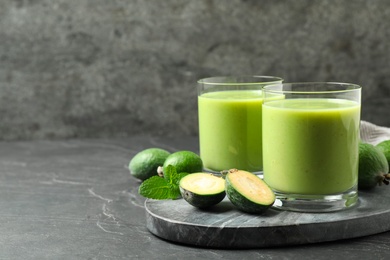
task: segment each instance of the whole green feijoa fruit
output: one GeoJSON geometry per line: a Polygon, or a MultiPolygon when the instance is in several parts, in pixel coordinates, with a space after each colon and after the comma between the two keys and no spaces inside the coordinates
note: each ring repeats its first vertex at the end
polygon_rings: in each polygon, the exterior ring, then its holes
{"type": "Polygon", "coordinates": [[[376,145],[376,147],[378,147],[384,154],[388,162],[388,163],[390,167],[390,140],[387,140],[383,141],[376,145]]]}
{"type": "Polygon", "coordinates": [[[203,163],[199,155],[191,151],[188,151],[184,150],[182,151],[178,151],[171,154],[167,157],[164,163],[163,167],[163,171],[169,165],[173,165],[176,169],[177,173],[189,173],[202,172],[203,168],[203,163]]]}
{"type": "Polygon", "coordinates": [[[375,146],[371,144],[365,143],[359,143],[359,159],[358,182],[358,189],[372,189],[377,186],[383,184],[381,183],[389,184],[390,174],[388,174],[389,166],[385,156],[382,151],[375,146]]]}
{"type": "Polygon", "coordinates": [[[163,165],[166,159],[170,154],[169,152],[163,149],[157,148],[148,148],[136,154],[131,160],[129,164],[129,169],[132,176],[143,181],[153,176],[158,174],[157,172],[157,168],[163,165]]]}

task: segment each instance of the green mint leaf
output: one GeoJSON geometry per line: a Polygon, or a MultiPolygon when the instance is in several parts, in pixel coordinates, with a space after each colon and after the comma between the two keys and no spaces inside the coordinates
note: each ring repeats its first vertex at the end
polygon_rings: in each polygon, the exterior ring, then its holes
{"type": "Polygon", "coordinates": [[[176,199],[181,198],[181,195],[179,186],[171,186],[170,193],[170,198],[172,199],[176,199]]]}
{"type": "Polygon", "coordinates": [[[172,195],[170,196],[175,197],[176,195],[177,199],[179,197],[181,197],[180,188],[180,182],[181,178],[189,174],[187,173],[180,173],[176,174],[175,178],[170,181],[172,181],[171,186],[172,184],[172,190],[171,188],[172,195]]]}
{"type": "Polygon", "coordinates": [[[179,186],[180,179],[187,175],[189,174],[184,172],[180,173],[177,173],[177,171],[175,167],[171,165],[169,165],[165,168],[164,177],[167,181],[173,185],[179,186]]]}
{"type": "Polygon", "coordinates": [[[147,198],[163,200],[164,199],[176,199],[181,197],[179,183],[182,177],[186,176],[188,173],[177,173],[176,169],[173,165],[168,165],[164,170],[164,177],[157,176],[153,176],[143,182],[142,183],[139,188],[139,194],[147,198]]]}
{"type": "Polygon", "coordinates": [[[164,178],[167,182],[171,184],[175,183],[178,177],[178,175],[175,167],[171,165],[169,165],[165,167],[164,170],[163,175],[164,173],[164,178]]]}
{"type": "Polygon", "coordinates": [[[175,167],[171,165],[168,165],[164,170],[164,178],[172,185],[171,187],[172,197],[179,197],[181,196],[180,191],[179,183],[182,177],[183,177],[188,174],[186,173],[177,173],[177,171],[175,167]]]}
{"type": "MultiPolygon", "coordinates": [[[[147,198],[163,200],[164,199],[173,199],[171,189],[172,191],[172,185],[167,182],[164,178],[157,176],[153,176],[142,182],[142,183],[139,188],[139,194],[147,198]]],[[[176,198],[178,197],[173,197],[176,198]]]]}

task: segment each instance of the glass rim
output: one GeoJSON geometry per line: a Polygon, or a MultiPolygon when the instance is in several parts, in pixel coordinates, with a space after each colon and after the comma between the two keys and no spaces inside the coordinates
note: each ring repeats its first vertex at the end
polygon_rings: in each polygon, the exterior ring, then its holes
{"type": "Polygon", "coordinates": [[[197,82],[198,84],[213,85],[229,86],[232,85],[246,85],[265,84],[269,84],[281,82],[283,81],[283,78],[278,77],[274,76],[251,75],[236,75],[234,76],[216,76],[199,79],[197,82]],[[260,79],[259,81],[247,82],[225,82],[222,80],[231,79],[246,79],[244,78],[258,79],[256,78],[260,79]]]}
{"type": "Polygon", "coordinates": [[[287,94],[320,94],[339,93],[352,92],[357,90],[361,90],[362,88],[361,86],[353,83],[339,82],[288,82],[284,83],[274,84],[269,84],[263,87],[262,89],[264,92],[280,94],[284,93],[287,94]],[[328,86],[339,86],[339,87],[343,86],[345,87],[341,89],[325,90],[299,90],[271,89],[272,87],[279,86],[295,86],[293,85],[300,86],[311,86],[315,87],[315,85],[328,86]]]}

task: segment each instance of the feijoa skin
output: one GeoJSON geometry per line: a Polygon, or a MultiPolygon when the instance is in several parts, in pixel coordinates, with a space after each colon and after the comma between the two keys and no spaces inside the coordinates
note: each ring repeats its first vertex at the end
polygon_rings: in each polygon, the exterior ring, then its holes
{"type": "Polygon", "coordinates": [[[389,165],[385,156],[382,151],[375,146],[371,144],[367,143],[359,143],[359,158],[358,181],[358,189],[363,190],[369,190],[374,188],[379,185],[385,184],[388,185],[390,178],[389,169],[389,165]]]}
{"type": "Polygon", "coordinates": [[[139,180],[143,181],[153,176],[158,174],[157,172],[157,168],[163,165],[166,159],[171,153],[163,149],[157,148],[148,148],[136,154],[130,161],[129,166],[130,174],[139,180]]]}
{"type": "Polygon", "coordinates": [[[381,142],[376,145],[376,147],[380,149],[384,154],[388,162],[388,163],[390,167],[390,140],[385,140],[381,142]]]}
{"type": "Polygon", "coordinates": [[[182,172],[189,173],[202,172],[203,168],[203,163],[199,155],[191,151],[188,151],[185,150],[181,151],[177,151],[169,155],[166,159],[163,165],[164,170],[168,165],[171,165],[175,167],[178,174],[179,173],[184,173],[182,172]]]}
{"type": "Polygon", "coordinates": [[[191,205],[198,208],[207,208],[215,205],[222,201],[226,195],[225,190],[225,181],[222,177],[218,177],[208,173],[198,172],[200,173],[194,173],[187,175],[180,180],[179,185],[181,194],[185,201],[186,201],[191,205]]]}
{"type": "Polygon", "coordinates": [[[250,172],[236,169],[230,169],[226,175],[225,180],[225,188],[227,196],[232,203],[234,205],[241,211],[255,214],[264,213],[268,208],[272,206],[275,201],[275,194],[265,182],[256,175],[250,172]]]}

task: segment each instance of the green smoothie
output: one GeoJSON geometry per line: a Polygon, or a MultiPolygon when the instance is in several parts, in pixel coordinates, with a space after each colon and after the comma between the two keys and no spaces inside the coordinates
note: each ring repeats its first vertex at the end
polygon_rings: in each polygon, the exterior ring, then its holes
{"type": "Polygon", "coordinates": [[[233,90],[231,91],[222,91],[205,93],[198,97],[199,121],[200,154],[205,168],[210,170],[217,171],[227,170],[233,168],[250,171],[262,171],[262,165],[262,94],[260,90],[253,90],[249,91],[243,90],[233,90]]]}
{"type": "Polygon", "coordinates": [[[290,99],[268,102],[263,105],[263,140],[264,180],[275,190],[283,193],[315,195],[322,194],[334,194],[344,192],[357,184],[358,164],[358,153],[360,110],[360,106],[357,102],[340,99],[290,99]]]}

